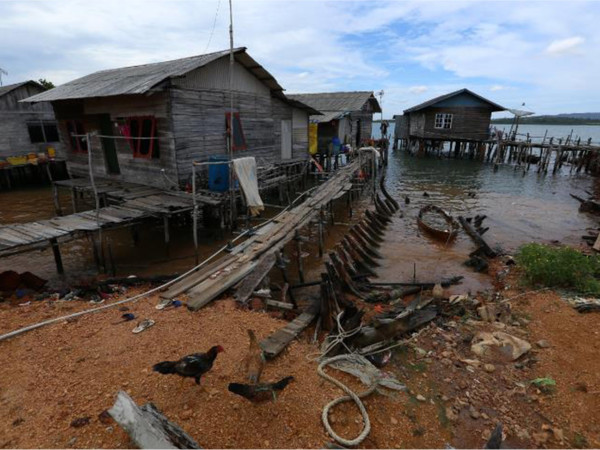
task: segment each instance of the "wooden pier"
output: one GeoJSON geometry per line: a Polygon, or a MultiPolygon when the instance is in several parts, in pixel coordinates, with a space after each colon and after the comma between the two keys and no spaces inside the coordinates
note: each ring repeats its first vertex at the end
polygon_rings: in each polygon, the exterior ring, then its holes
{"type": "Polygon", "coordinates": [[[201,308],[223,292],[235,285],[259,268],[262,272],[255,277],[260,281],[281,257],[281,253],[285,245],[294,239],[299,239],[297,231],[319,216],[323,208],[327,208],[331,202],[351,192],[355,175],[359,168],[369,163],[369,159],[358,158],[331,175],[332,176],[309,195],[305,201],[294,208],[283,212],[272,221],[259,229],[256,233],[241,244],[231,249],[227,255],[196,272],[191,274],[170,287],[161,294],[161,298],[170,299],[185,293],[189,297],[188,307],[193,310],[201,308]]]}
{"type": "Polygon", "coordinates": [[[519,139],[515,133],[502,139],[501,137],[477,141],[425,139],[398,140],[397,148],[405,150],[417,156],[424,156],[430,154],[440,157],[444,154],[450,158],[475,160],[494,163],[496,169],[501,164],[511,164],[515,166],[515,170],[521,169],[525,172],[529,171],[532,165],[537,166],[537,173],[555,173],[562,168],[564,164],[570,164],[570,171],[600,173],[600,145],[592,142],[591,138],[584,140],[580,138],[572,139],[572,133],[566,138],[557,138],[545,136],[538,143],[529,135],[523,135],[524,139],[519,139]]]}

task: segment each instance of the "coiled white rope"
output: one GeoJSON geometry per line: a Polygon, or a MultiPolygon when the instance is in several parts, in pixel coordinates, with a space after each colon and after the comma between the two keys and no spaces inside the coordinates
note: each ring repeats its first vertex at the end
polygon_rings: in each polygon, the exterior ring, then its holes
{"type": "Polygon", "coordinates": [[[323,368],[335,362],[344,360],[353,361],[353,355],[344,354],[323,360],[318,366],[317,371],[321,377],[334,384],[344,391],[347,395],[338,398],[332,401],[325,406],[322,412],[322,421],[329,435],[339,443],[345,446],[356,446],[362,443],[370,432],[371,428],[370,419],[365,407],[361,399],[373,393],[377,388],[379,384],[377,380],[372,380],[371,384],[367,390],[359,394],[357,394],[340,381],[325,373],[323,368]],[[360,412],[363,419],[363,428],[359,435],[353,439],[347,439],[340,436],[333,430],[329,422],[329,412],[331,408],[339,404],[351,400],[355,402],[360,412]]]}

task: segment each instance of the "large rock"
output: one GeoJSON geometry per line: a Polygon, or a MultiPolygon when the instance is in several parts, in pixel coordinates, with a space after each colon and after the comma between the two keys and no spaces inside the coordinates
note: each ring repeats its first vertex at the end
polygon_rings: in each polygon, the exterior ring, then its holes
{"type": "Polygon", "coordinates": [[[474,353],[480,357],[484,357],[489,358],[498,357],[514,361],[524,354],[531,350],[531,345],[526,341],[503,332],[498,331],[493,333],[485,332],[479,332],[473,339],[471,349],[474,353]]]}

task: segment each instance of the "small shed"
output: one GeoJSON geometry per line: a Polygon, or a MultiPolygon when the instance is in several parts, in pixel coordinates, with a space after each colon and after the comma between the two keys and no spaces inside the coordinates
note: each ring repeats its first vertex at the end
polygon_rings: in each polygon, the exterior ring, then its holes
{"type": "Polygon", "coordinates": [[[43,92],[44,88],[37,82],[30,80],[0,87],[0,158],[25,155],[32,153],[46,152],[49,146],[54,148],[59,155],[63,150],[60,140],[54,113],[50,104],[32,104],[19,102],[33,95],[43,92]]]}
{"type": "Polygon", "coordinates": [[[125,182],[163,186],[173,183],[183,186],[191,180],[192,162],[227,156],[228,127],[233,124],[234,133],[233,146],[234,157],[255,156],[259,165],[308,159],[308,117],[319,112],[301,102],[287,98],[277,80],[262,66],[247,53],[245,47],[233,49],[234,61],[231,94],[229,78],[229,50],[168,61],[96,72],[29,98],[27,102],[50,102],[59,121],[59,131],[67,144],[66,156],[71,173],[84,176],[88,171],[88,145],[91,145],[94,174],[125,182]],[[92,138],[89,144],[80,135],[94,133],[111,138],[92,138]],[[229,108],[233,100],[233,115],[229,108]]]}
{"type": "Polygon", "coordinates": [[[358,147],[365,141],[371,139],[372,131],[373,114],[381,111],[380,105],[372,91],[354,91],[348,92],[312,93],[304,94],[288,94],[288,97],[308,105],[322,113],[322,115],[310,117],[311,122],[318,124],[317,134],[319,151],[325,151],[332,138],[336,136],[343,143],[358,147]]]}
{"type": "Polygon", "coordinates": [[[424,139],[438,141],[466,141],[479,142],[488,139],[491,116],[492,112],[505,110],[505,108],[467,89],[463,89],[437,97],[405,110],[403,115],[395,115],[395,140],[402,139],[409,141],[415,139],[424,139]]]}

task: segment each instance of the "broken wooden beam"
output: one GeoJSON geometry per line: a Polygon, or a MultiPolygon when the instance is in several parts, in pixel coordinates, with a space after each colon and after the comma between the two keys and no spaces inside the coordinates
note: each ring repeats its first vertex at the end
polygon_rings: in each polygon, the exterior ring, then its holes
{"type": "Polygon", "coordinates": [[[123,391],[119,391],[114,405],[108,412],[113,419],[127,432],[134,443],[141,449],[151,449],[160,448],[169,449],[186,448],[197,449],[202,448],[184,430],[174,423],[169,421],[151,402],[139,407],[128,394],[123,391]]]}
{"type": "Polygon", "coordinates": [[[497,256],[497,252],[493,250],[483,238],[480,233],[476,230],[472,224],[462,216],[459,216],[458,219],[461,224],[463,228],[472,239],[484,253],[488,257],[493,258],[497,256]]]}
{"type": "Polygon", "coordinates": [[[263,279],[264,279],[276,263],[276,257],[275,252],[269,252],[261,257],[253,271],[246,277],[242,281],[236,291],[235,298],[240,303],[245,304],[263,279]]]}
{"type": "Polygon", "coordinates": [[[275,357],[294,339],[315,320],[319,311],[319,306],[318,302],[314,302],[308,309],[291,322],[268,337],[259,343],[260,346],[263,351],[266,358],[271,359],[275,357]]]}

